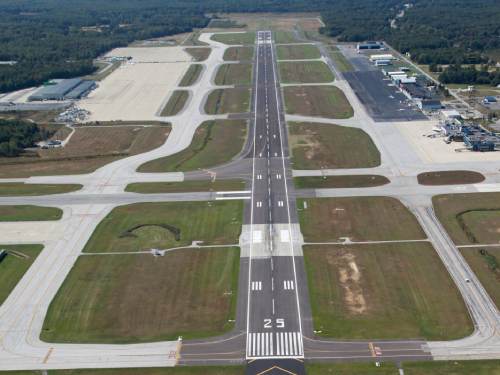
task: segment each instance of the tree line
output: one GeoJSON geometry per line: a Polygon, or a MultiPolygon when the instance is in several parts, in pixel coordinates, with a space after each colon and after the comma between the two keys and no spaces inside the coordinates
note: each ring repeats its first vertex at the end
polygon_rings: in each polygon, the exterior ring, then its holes
{"type": "Polygon", "coordinates": [[[52,135],[53,133],[39,126],[35,123],[26,121],[16,120],[0,119],[0,157],[12,157],[19,156],[25,148],[34,147],[36,142],[46,139],[52,135]]]}

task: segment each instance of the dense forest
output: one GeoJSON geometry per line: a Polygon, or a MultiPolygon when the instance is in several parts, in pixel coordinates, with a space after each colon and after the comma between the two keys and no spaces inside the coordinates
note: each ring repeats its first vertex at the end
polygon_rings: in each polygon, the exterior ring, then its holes
{"type": "MultiPolygon", "coordinates": [[[[219,12],[289,12],[312,11],[321,12],[326,27],[321,31],[342,41],[359,41],[369,39],[383,39],[404,53],[408,52],[418,63],[433,64],[491,64],[487,53],[492,50],[500,50],[500,0],[349,0],[153,0],[2,0],[0,7],[0,61],[17,61],[17,65],[0,65],[0,92],[37,85],[51,78],[61,78],[87,74],[95,70],[92,59],[114,47],[125,45],[136,39],[144,39],[189,31],[193,28],[204,27],[210,20],[208,14],[219,12]],[[403,10],[405,14],[396,20],[396,28],[390,26],[390,21],[403,10]],[[406,10],[405,3],[412,3],[406,10]]],[[[461,75],[449,74],[455,80],[461,75]]]]}
{"type": "Polygon", "coordinates": [[[45,129],[40,127],[34,123],[25,121],[0,119],[0,157],[12,157],[17,156],[22,152],[24,148],[35,146],[35,142],[46,139],[52,134],[45,129]]]}

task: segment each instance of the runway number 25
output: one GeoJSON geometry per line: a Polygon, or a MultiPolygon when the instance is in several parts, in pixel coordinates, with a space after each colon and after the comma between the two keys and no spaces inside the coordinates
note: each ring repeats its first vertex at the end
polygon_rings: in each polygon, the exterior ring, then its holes
{"type": "MultiPolygon", "coordinates": [[[[276,326],[278,328],[284,328],[285,326],[284,319],[280,318],[279,318],[275,320],[276,326]]],[[[272,319],[264,319],[264,328],[268,328],[268,329],[272,328],[272,319]]]]}

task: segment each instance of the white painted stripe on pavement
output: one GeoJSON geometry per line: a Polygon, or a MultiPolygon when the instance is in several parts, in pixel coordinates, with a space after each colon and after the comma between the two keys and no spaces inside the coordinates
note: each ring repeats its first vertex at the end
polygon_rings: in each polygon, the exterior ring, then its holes
{"type": "Polygon", "coordinates": [[[239,197],[241,196],[237,196],[235,197],[215,197],[215,200],[248,200],[252,198],[249,196],[239,197]]]}
{"type": "Polygon", "coordinates": [[[217,191],[216,194],[250,194],[251,192],[250,190],[247,190],[243,191],[217,191]]]}

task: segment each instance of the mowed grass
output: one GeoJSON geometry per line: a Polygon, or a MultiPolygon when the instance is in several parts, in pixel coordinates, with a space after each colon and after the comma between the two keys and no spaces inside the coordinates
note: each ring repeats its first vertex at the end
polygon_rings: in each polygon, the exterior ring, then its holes
{"type": "Polygon", "coordinates": [[[354,70],[353,66],[351,64],[342,53],[338,48],[332,48],[334,47],[330,48],[330,56],[336,68],[337,69],[341,72],[349,72],[354,70]]]}
{"type": "Polygon", "coordinates": [[[334,81],[334,75],[328,66],[328,65],[321,61],[306,61],[292,62],[288,61],[278,63],[281,82],[284,83],[326,83],[334,81]]]}
{"type": "Polygon", "coordinates": [[[461,170],[463,171],[449,171],[427,172],[419,174],[417,177],[419,184],[426,185],[442,185],[465,184],[471,184],[483,182],[485,178],[482,174],[477,172],[471,171],[461,170]]]}
{"type": "Polygon", "coordinates": [[[226,89],[217,89],[212,91],[209,95],[205,104],[205,112],[208,114],[216,114],[239,113],[248,112],[250,109],[250,90],[246,88],[228,88],[226,89]]]}
{"type": "Polygon", "coordinates": [[[211,248],[207,249],[188,249],[169,252],[163,257],[136,254],[116,255],[80,256],[50,306],[42,330],[41,339],[50,342],[115,343],[147,342],[163,340],[174,340],[181,336],[187,339],[213,336],[229,330],[233,325],[228,321],[234,319],[239,263],[239,248],[211,248]]]}
{"type": "Polygon", "coordinates": [[[273,32],[273,36],[275,43],[296,43],[299,41],[294,33],[295,32],[283,30],[278,30],[273,32]]]}
{"type": "Polygon", "coordinates": [[[252,80],[252,64],[230,63],[232,64],[224,64],[219,67],[215,79],[215,85],[250,85],[252,80]]]}
{"type": "Polygon", "coordinates": [[[463,301],[453,282],[432,246],[428,243],[398,243],[349,246],[306,246],[304,252],[315,330],[321,331],[320,335],[340,339],[373,339],[424,338],[430,340],[444,340],[462,338],[472,333],[473,326],[463,301]]]}
{"type": "Polygon", "coordinates": [[[62,216],[63,212],[61,209],[53,207],[48,207],[29,205],[0,205],[0,222],[30,221],[44,221],[59,220],[62,216]]]}
{"type": "Polygon", "coordinates": [[[382,362],[380,367],[376,367],[373,362],[367,363],[340,363],[330,364],[312,363],[306,364],[307,375],[394,375],[398,374],[398,370],[395,364],[390,362],[382,362]]]}
{"type": "Polygon", "coordinates": [[[254,52],[254,48],[252,47],[247,46],[245,47],[228,47],[224,53],[223,59],[226,61],[245,61],[252,60],[253,58],[254,52]]]}
{"type": "Polygon", "coordinates": [[[332,86],[291,86],[283,88],[285,101],[286,113],[291,114],[339,119],[349,118],[353,116],[353,110],[347,99],[342,91],[336,87],[332,86]]]}
{"type": "Polygon", "coordinates": [[[243,32],[241,33],[221,33],[212,35],[211,39],[215,41],[229,45],[245,45],[254,44],[256,36],[255,37],[255,32],[243,32]]]}
{"type": "Polygon", "coordinates": [[[497,309],[500,305],[500,290],[499,286],[500,278],[500,246],[498,247],[493,247],[461,248],[460,251],[475,274],[479,279],[481,283],[497,306],[497,309]]]}
{"type": "Polygon", "coordinates": [[[299,199],[297,203],[301,228],[305,241],[310,242],[336,241],[343,237],[348,237],[353,241],[386,240],[408,240],[425,239],[426,237],[416,219],[406,207],[397,199],[386,197],[343,197],[341,198],[323,198],[299,199]],[[307,207],[303,208],[305,203],[307,207]]]}
{"type": "Polygon", "coordinates": [[[289,141],[292,153],[292,165],[294,169],[348,168],[365,168],[374,167],[380,165],[380,154],[377,148],[368,134],[360,129],[329,124],[307,123],[301,123],[289,122],[289,141]]]}
{"type": "Polygon", "coordinates": [[[384,176],[376,175],[344,175],[342,176],[317,176],[297,177],[293,178],[295,187],[300,189],[311,188],[357,188],[381,186],[391,182],[384,176]]]}
{"type": "Polygon", "coordinates": [[[495,243],[500,243],[500,193],[474,193],[472,194],[452,194],[440,195],[433,197],[433,203],[436,214],[440,221],[447,231],[450,236],[457,245],[495,243]]]}
{"type": "Polygon", "coordinates": [[[162,110],[159,116],[175,116],[184,108],[189,97],[189,92],[185,90],[177,90],[173,92],[168,101],[162,110]]]}
{"type": "MultiPolygon", "coordinates": [[[[245,367],[239,366],[195,366],[189,367],[183,366],[181,367],[145,368],[113,369],[88,369],[66,370],[51,370],[47,371],[48,375],[245,375],[245,367]]],[[[10,371],[4,373],[7,375],[41,375],[41,371],[10,371]]]]}
{"type": "Polygon", "coordinates": [[[277,58],[280,60],[306,59],[317,59],[321,57],[321,54],[319,50],[316,46],[309,44],[304,44],[302,45],[278,45],[276,48],[277,54],[277,58]]]}
{"type": "Polygon", "coordinates": [[[180,87],[187,87],[193,85],[198,79],[204,67],[200,64],[191,64],[185,74],[181,80],[179,84],[180,87]]]}
{"type": "Polygon", "coordinates": [[[216,120],[214,121],[207,121],[199,126],[194,135],[192,142],[189,147],[175,154],[147,162],[138,168],[138,172],[149,172],[153,173],[160,172],[190,171],[199,169],[210,168],[228,162],[240,153],[246,140],[247,132],[247,125],[245,120],[216,120]]]}
{"type": "Polygon", "coordinates": [[[231,191],[244,190],[245,186],[245,181],[241,180],[224,180],[218,179],[214,181],[210,180],[194,181],[170,182],[133,183],[128,185],[125,190],[128,192],[132,192],[146,194],[164,193],[187,192],[218,191],[231,191]]]}
{"type": "Polygon", "coordinates": [[[73,192],[81,189],[83,185],[75,184],[36,184],[14,183],[0,183],[0,196],[33,196],[42,195],[59,194],[73,192]]]}
{"type": "Polygon", "coordinates": [[[115,207],[99,224],[84,248],[85,253],[147,251],[153,248],[164,249],[191,245],[193,241],[199,241],[204,245],[225,245],[238,243],[242,222],[242,201],[195,201],[191,202],[175,202],[141,203],[115,207]]]}
{"type": "Polygon", "coordinates": [[[195,47],[193,48],[185,48],[184,50],[188,53],[193,57],[195,61],[200,62],[205,61],[209,56],[211,52],[211,48],[195,47]]]}
{"type": "Polygon", "coordinates": [[[12,291],[44,247],[41,245],[0,245],[0,250],[7,250],[8,254],[0,263],[0,306],[4,302],[10,293],[12,291]]]}

